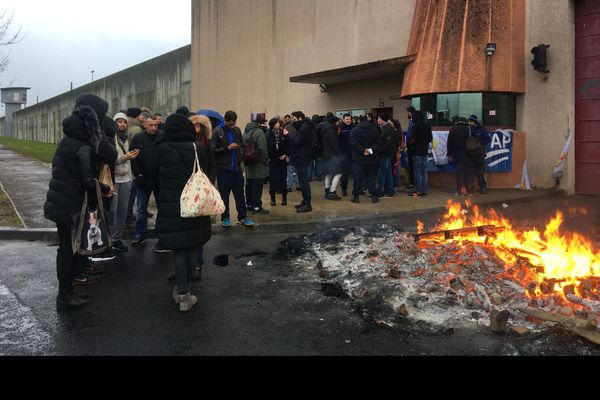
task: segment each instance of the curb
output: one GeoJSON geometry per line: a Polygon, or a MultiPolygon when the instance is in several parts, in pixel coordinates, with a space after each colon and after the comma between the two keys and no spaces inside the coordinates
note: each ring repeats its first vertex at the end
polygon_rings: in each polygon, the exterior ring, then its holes
{"type": "MultiPolygon", "coordinates": [[[[416,229],[416,221],[420,216],[428,213],[445,211],[446,207],[433,207],[424,209],[346,218],[341,217],[323,220],[292,223],[288,222],[276,222],[256,225],[252,227],[223,228],[220,224],[212,224],[213,235],[228,235],[246,232],[273,234],[279,233],[286,234],[296,234],[353,226],[360,224],[383,224],[398,225],[399,220],[406,219],[410,224],[404,229],[416,229]]],[[[32,229],[0,228],[0,240],[57,242],[57,228],[36,228],[32,229]]],[[[525,203],[542,198],[557,196],[567,196],[567,192],[563,190],[557,189],[544,192],[537,196],[518,198],[508,200],[477,203],[482,207],[502,207],[503,203],[509,202],[513,204],[525,203]]],[[[123,239],[128,240],[133,240],[135,235],[133,230],[126,230],[123,239]]],[[[154,229],[148,229],[148,238],[153,239],[157,237],[154,229]]]]}

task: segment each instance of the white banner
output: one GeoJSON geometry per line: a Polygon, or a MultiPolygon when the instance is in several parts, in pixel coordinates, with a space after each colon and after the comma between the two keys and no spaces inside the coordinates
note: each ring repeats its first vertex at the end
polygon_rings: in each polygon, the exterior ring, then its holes
{"type": "Polygon", "coordinates": [[[566,158],[569,151],[573,135],[573,132],[571,132],[566,140],[559,158],[553,169],[553,177],[557,179],[561,177],[563,171],[566,158]]]}

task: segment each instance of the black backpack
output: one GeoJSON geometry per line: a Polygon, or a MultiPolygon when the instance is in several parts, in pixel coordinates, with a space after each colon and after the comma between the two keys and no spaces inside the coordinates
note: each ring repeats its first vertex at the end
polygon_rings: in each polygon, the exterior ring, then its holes
{"type": "Polygon", "coordinates": [[[311,146],[313,158],[317,158],[322,157],[323,153],[323,134],[320,125],[314,124],[313,122],[313,133],[312,148],[311,146]]]}
{"type": "Polygon", "coordinates": [[[466,141],[466,148],[468,156],[473,159],[477,159],[485,156],[483,149],[477,137],[472,135],[471,128],[469,127],[469,135],[466,141]]]}

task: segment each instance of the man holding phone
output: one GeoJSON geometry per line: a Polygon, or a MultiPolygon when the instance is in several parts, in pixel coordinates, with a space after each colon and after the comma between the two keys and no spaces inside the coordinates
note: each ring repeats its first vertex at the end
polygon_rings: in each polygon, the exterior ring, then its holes
{"type": "Polygon", "coordinates": [[[130,194],[133,183],[133,175],[131,167],[131,160],[136,159],[139,154],[139,149],[130,151],[127,136],[128,121],[127,116],[123,113],[118,113],[112,118],[116,123],[118,128],[115,137],[115,143],[118,154],[115,167],[115,195],[112,201],[110,209],[112,225],[109,227],[112,234],[113,241],[112,250],[119,252],[125,252],[129,250],[123,243],[121,239],[124,232],[124,228],[126,220],[130,194]]]}

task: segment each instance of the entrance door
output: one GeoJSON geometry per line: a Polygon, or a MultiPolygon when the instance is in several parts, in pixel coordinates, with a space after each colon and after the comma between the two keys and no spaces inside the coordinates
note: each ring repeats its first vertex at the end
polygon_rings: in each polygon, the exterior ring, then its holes
{"type": "Polygon", "coordinates": [[[575,135],[576,155],[576,193],[581,194],[589,194],[600,195],[600,2],[596,0],[577,0],[576,5],[576,129],[575,135]]]}

